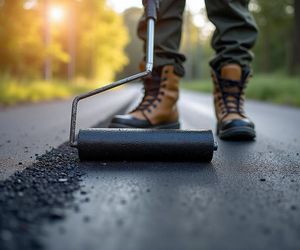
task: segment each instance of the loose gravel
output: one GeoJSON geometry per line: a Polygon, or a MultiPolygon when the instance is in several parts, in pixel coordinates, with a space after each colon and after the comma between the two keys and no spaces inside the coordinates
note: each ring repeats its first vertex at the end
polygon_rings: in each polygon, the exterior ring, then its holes
{"type": "Polygon", "coordinates": [[[80,183],[83,173],[78,166],[78,158],[76,150],[65,144],[56,149],[53,149],[42,156],[37,157],[37,161],[31,166],[21,172],[17,172],[8,179],[0,182],[0,250],[28,249],[43,249],[38,237],[42,234],[41,229],[42,222],[47,222],[61,220],[65,218],[64,209],[77,206],[73,204],[74,198],[74,192],[80,189],[80,183]]]}

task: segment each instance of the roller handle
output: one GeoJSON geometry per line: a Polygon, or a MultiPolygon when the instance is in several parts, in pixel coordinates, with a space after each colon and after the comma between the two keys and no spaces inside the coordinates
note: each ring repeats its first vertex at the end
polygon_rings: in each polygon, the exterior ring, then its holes
{"type": "Polygon", "coordinates": [[[148,19],[152,18],[151,19],[157,20],[157,13],[159,6],[159,0],[143,0],[143,6],[144,4],[146,18],[148,19]]]}
{"type": "Polygon", "coordinates": [[[78,144],[76,135],[77,113],[77,109],[79,101],[98,94],[109,90],[122,85],[126,83],[134,81],[148,76],[152,73],[154,57],[154,41],[155,27],[155,23],[157,16],[157,11],[159,3],[159,0],[143,0],[144,5],[147,18],[147,28],[146,61],[146,68],[144,71],[109,84],[86,93],[81,94],[75,97],[72,103],[71,119],[70,130],[70,135],[69,142],[72,147],[77,147],[78,144]]]}

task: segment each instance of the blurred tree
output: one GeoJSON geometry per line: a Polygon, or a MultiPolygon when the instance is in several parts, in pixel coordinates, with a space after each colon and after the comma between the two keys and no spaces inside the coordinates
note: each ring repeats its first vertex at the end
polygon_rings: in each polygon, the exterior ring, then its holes
{"type": "Polygon", "coordinates": [[[105,0],[84,0],[80,1],[74,0],[47,0],[50,6],[54,4],[64,7],[64,17],[62,21],[58,23],[53,22],[48,15],[49,10],[44,8],[46,1],[42,0],[29,4],[34,1],[15,0],[2,0],[0,7],[0,71],[16,76],[29,78],[42,76],[44,62],[47,57],[51,57],[53,75],[58,78],[65,78],[69,75],[73,76],[75,71],[77,76],[96,78],[102,81],[111,81],[117,71],[121,70],[127,61],[127,59],[123,51],[128,41],[128,35],[123,23],[122,17],[107,7],[105,0]],[[44,36],[45,32],[45,19],[49,22],[48,27],[51,38],[49,42],[49,46],[45,46],[44,36]]]}
{"type": "Polygon", "coordinates": [[[116,72],[121,70],[123,66],[127,63],[127,58],[124,53],[124,49],[128,42],[128,34],[126,29],[125,29],[122,17],[117,14],[106,6],[106,0],[86,0],[77,4],[77,17],[75,22],[77,43],[76,53],[77,55],[77,64],[76,68],[79,73],[90,78],[96,78],[103,81],[103,80],[108,81],[112,80],[116,72]]]}
{"type": "Polygon", "coordinates": [[[290,65],[291,57],[292,45],[293,13],[293,0],[276,0],[272,1],[266,0],[257,0],[254,4],[253,11],[260,30],[259,39],[254,51],[256,56],[254,63],[254,67],[257,72],[270,72],[283,69],[287,71],[290,65]]]}
{"type": "Polygon", "coordinates": [[[130,40],[126,48],[125,47],[125,52],[129,60],[127,65],[126,65],[122,71],[118,76],[120,78],[126,77],[126,76],[134,74],[138,71],[139,71],[139,63],[141,62],[143,55],[143,45],[142,41],[138,38],[137,33],[137,27],[139,19],[141,16],[143,12],[143,10],[139,8],[130,8],[126,10],[125,10],[123,14],[124,22],[129,34],[130,40]]]}
{"type": "Polygon", "coordinates": [[[0,70],[16,76],[27,75],[31,77],[40,75],[41,69],[43,62],[43,57],[45,53],[43,42],[40,37],[40,30],[42,21],[39,15],[36,15],[37,10],[26,10],[23,5],[25,1],[21,0],[16,0],[12,1],[5,1],[0,8],[0,70]]]}
{"type": "Polygon", "coordinates": [[[186,55],[187,60],[185,64],[186,76],[187,79],[196,79],[201,78],[208,77],[210,72],[208,62],[213,53],[211,48],[209,39],[206,37],[202,37],[203,32],[202,32],[200,27],[196,26],[193,19],[194,17],[192,13],[187,9],[184,16],[183,33],[181,47],[181,52],[186,55]]]}
{"type": "Polygon", "coordinates": [[[298,0],[294,0],[294,14],[295,18],[294,27],[294,38],[293,42],[294,44],[292,54],[291,73],[294,74],[299,74],[300,76],[300,1],[298,0]]]}

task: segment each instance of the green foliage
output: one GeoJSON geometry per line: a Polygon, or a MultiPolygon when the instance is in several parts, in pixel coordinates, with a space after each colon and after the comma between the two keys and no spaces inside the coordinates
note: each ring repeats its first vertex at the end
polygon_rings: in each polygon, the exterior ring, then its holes
{"type": "Polygon", "coordinates": [[[270,72],[282,69],[287,70],[290,66],[291,61],[293,29],[294,18],[293,11],[293,0],[275,0],[271,1],[267,0],[257,0],[253,7],[254,11],[253,12],[260,31],[259,38],[256,47],[254,48],[255,56],[254,67],[257,72],[270,72]]]}
{"type": "Polygon", "coordinates": [[[254,78],[253,82],[250,83],[247,92],[247,96],[250,98],[266,101],[275,102],[273,103],[283,104],[295,106],[300,106],[300,77],[290,77],[280,74],[274,74],[267,74],[259,75],[254,78]]]}
{"type": "Polygon", "coordinates": [[[210,79],[197,79],[199,80],[194,80],[188,81],[184,80],[181,86],[182,86],[183,89],[187,89],[189,90],[202,92],[206,93],[210,93],[213,91],[213,87],[212,83],[210,79]]]}
{"type": "MultiPolygon", "coordinates": [[[[300,77],[290,77],[286,75],[278,73],[272,74],[261,74],[255,75],[253,79],[250,82],[246,90],[247,98],[271,102],[279,104],[283,104],[300,107],[300,77]]],[[[182,84],[182,87],[190,90],[211,93],[213,88],[213,86],[210,80],[196,80],[194,81],[186,82],[182,84]]]]}
{"type": "Polygon", "coordinates": [[[45,101],[56,99],[65,99],[69,98],[74,95],[80,93],[94,89],[97,86],[88,84],[86,81],[79,81],[72,84],[67,84],[63,81],[56,80],[51,82],[40,80],[30,80],[32,81],[24,80],[20,81],[7,75],[1,77],[0,82],[0,105],[13,105],[19,103],[23,103],[45,101]]]}
{"type": "Polygon", "coordinates": [[[78,4],[76,12],[78,17],[74,25],[77,29],[77,48],[76,52],[78,56],[77,62],[78,66],[78,71],[85,76],[102,81],[111,81],[113,78],[116,71],[120,71],[127,62],[127,58],[124,53],[124,49],[128,41],[128,33],[124,26],[122,17],[106,7],[104,0],[91,0],[87,1],[83,1],[79,4],[78,4]]]}
{"type": "Polygon", "coordinates": [[[37,1],[36,5],[29,9],[25,9],[26,0],[6,0],[0,7],[0,72],[4,72],[18,78],[42,78],[44,63],[47,57],[50,57],[52,62],[52,73],[57,78],[66,78],[66,68],[71,59],[70,54],[70,39],[73,39],[75,60],[75,71],[78,76],[93,78],[105,82],[113,79],[116,71],[120,71],[127,61],[123,51],[128,41],[128,35],[121,17],[106,6],[106,0],[87,0],[79,1],[75,0],[47,1],[37,1]],[[62,21],[56,23],[48,17],[50,5],[46,8],[46,2],[52,5],[58,5],[64,9],[64,17],[62,21]],[[52,38],[49,46],[46,46],[44,39],[47,29],[52,38]]]}
{"type": "Polygon", "coordinates": [[[141,16],[143,12],[143,10],[139,8],[131,8],[126,10],[123,14],[124,22],[129,34],[130,40],[130,41],[126,47],[125,50],[126,55],[128,56],[129,60],[127,64],[120,73],[117,77],[118,78],[122,78],[136,73],[139,69],[139,64],[141,61],[143,57],[143,45],[142,41],[138,38],[137,33],[137,29],[138,21],[141,16]]]}
{"type": "Polygon", "coordinates": [[[35,18],[35,10],[25,10],[23,7],[24,0],[15,0],[13,1],[5,1],[3,6],[0,9],[0,69],[15,75],[21,75],[25,74],[30,77],[38,75],[41,68],[45,51],[42,40],[40,37],[39,32],[42,22],[40,17],[35,18]]]}

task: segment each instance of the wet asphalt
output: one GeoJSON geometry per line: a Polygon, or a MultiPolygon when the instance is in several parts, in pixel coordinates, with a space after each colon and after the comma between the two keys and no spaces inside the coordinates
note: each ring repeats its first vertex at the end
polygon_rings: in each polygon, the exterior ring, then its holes
{"type": "MultiPolygon", "coordinates": [[[[250,101],[246,103],[248,112],[256,124],[258,137],[255,142],[224,142],[218,140],[219,148],[211,164],[197,163],[124,162],[100,162],[80,163],[74,150],[65,145],[57,146],[65,140],[67,134],[62,134],[62,141],[48,142],[51,148],[45,155],[41,150],[37,160],[29,162],[25,171],[13,173],[17,169],[5,171],[12,173],[1,177],[6,180],[0,182],[0,249],[95,249],[187,249],[300,249],[300,110],[298,109],[250,101]]],[[[187,129],[216,128],[210,95],[197,94],[183,91],[179,105],[183,128],[187,129]]],[[[55,115],[61,118],[55,121],[61,123],[52,131],[45,125],[48,138],[56,135],[58,130],[68,129],[68,124],[62,122],[64,116],[58,107],[55,115]]],[[[21,137],[13,138],[6,133],[5,140],[15,141],[16,145],[29,144],[30,138],[21,137]]],[[[112,97],[108,95],[97,107],[101,114],[106,113],[112,97]]],[[[106,127],[112,113],[96,117],[101,126],[106,127]]],[[[15,117],[14,126],[22,130],[21,124],[29,123],[26,117],[15,117]]],[[[1,156],[14,152],[15,147],[6,148],[10,141],[0,148],[1,156]]],[[[136,88],[130,88],[125,92],[130,94],[123,98],[127,100],[137,95],[136,88]]],[[[123,99],[123,104],[115,105],[115,112],[121,112],[120,105],[125,107],[128,102],[123,99]]],[[[48,124],[52,120],[52,116],[41,120],[41,124],[48,124]]],[[[51,113],[47,108],[40,106],[40,113],[51,113]]],[[[10,168],[10,164],[1,163],[1,170],[10,168]]],[[[17,112],[18,108],[4,111],[8,117],[10,112],[17,112]]],[[[31,148],[30,155],[34,155],[35,148],[31,148]]],[[[4,112],[0,112],[2,133],[2,116],[4,112]]],[[[31,121],[35,121],[33,114],[31,121]]],[[[18,151],[20,155],[27,155],[18,151]]]]}
{"type": "MultiPolygon", "coordinates": [[[[61,101],[47,102],[36,104],[22,104],[16,107],[6,108],[0,107],[0,180],[5,179],[16,171],[21,170],[29,166],[35,161],[36,157],[43,155],[45,152],[57,147],[68,140],[71,112],[70,113],[71,104],[71,100],[61,101]]],[[[123,107],[127,107],[131,102],[130,100],[139,94],[139,89],[128,87],[125,92],[122,89],[117,92],[113,91],[105,93],[105,95],[99,95],[83,101],[78,105],[78,128],[85,128],[96,124],[100,121],[108,120],[114,114],[120,112],[123,107]],[[120,95],[116,97],[116,92],[120,95]]]]}

